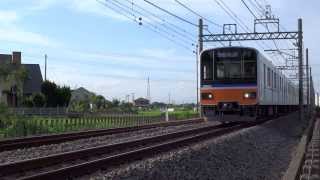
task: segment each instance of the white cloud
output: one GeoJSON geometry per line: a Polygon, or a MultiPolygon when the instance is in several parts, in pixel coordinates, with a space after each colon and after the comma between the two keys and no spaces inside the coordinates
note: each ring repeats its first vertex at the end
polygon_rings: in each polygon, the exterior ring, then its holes
{"type": "Polygon", "coordinates": [[[14,11],[8,11],[8,10],[6,11],[0,10],[0,23],[6,23],[4,24],[11,23],[12,23],[18,20],[19,17],[18,16],[16,12],[14,11]]]}
{"type": "MultiPolygon", "coordinates": [[[[32,2],[31,0],[31,5],[29,9],[31,11],[35,11],[46,10],[52,6],[59,2],[59,1],[59,0],[33,0],[32,2]]],[[[62,2],[61,0],[60,1],[60,2],[62,2]]]]}
{"type": "Polygon", "coordinates": [[[59,43],[47,37],[37,33],[26,31],[20,29],[15,27],[0,27],[0,40],[3,41],[18,43],[30,44],[42,46],[56,47],[59,46],[59,43]]]}

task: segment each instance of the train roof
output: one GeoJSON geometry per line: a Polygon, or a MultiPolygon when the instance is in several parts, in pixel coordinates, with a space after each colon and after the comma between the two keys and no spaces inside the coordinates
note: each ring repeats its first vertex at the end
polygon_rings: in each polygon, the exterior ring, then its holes
{"type": "Polygon", "coordinates": [[[228,46],[226,47],[222,47],[212,48],[206,49],[201,52],[201,54],[206,51],[214,50],[223,49],[238,49],[236,48],[241,49],[248,49],[253,50],[258,52],[260,51],[255,48],[251,47],[237,46],[228,46]]]}

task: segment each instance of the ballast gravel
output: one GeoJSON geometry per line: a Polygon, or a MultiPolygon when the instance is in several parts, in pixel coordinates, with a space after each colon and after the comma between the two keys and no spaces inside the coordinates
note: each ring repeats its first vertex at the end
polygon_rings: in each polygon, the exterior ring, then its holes
{"type": "Polygon", "coordinates": [[[102,180],[106,179],[123,180],[181,180],[207,179],[218,180],[276,180],[281,178],[287,169],[292,158],[300,138],[307,123],[298,121],[296,113],[264,124],[259,126],[246,129],[218,138],[205,141],[158,155],[158,156],[135,162],[115,168],[97,172],[93,174],[81,177],[78,179],[102,180]]]}
{"type": "Polygon", "coordinates": [[[210,123],[200,123],[180,125],[177,126],[161,127],[137,131],[125,133],[95,137],[66,142],[58,144],[44,145],[43,146],[7,151],[0,152],[0,164],[20,161],[29,159],[42,157],[50,155],[78,150],[104,145],[123,142],[130,141],[137,139],[143,138],[160,135],[194,128],[217,124],[212,122],[210,123]]]}

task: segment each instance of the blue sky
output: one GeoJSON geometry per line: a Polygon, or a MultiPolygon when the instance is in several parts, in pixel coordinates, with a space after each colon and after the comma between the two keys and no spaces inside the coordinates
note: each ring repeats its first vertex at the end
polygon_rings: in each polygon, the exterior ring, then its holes
{"type": "MultiPolygon", "coordinates": [[[[196,56],[191,52],[195,47],[190,44],[196,40],[197,28],[177,20],[147,4],[141,0],[134,0],[133,2],[143,7],[164,19],[164,20],[182,28],[190,34],[187,39],[178,35],[173,38],[179,45],[170,41],[147,28],[149,23],[161,28],[161,22],[134,13],[137,18],[142,17],[143,26],[140,26],[135,22],[111,10],[94,0],[0,0],[0,53],[9,53],[13,51],[23,51],[23,63],[39,63],[43,70],[44,54],[48,54],[48,78],[62,85],[68,85],[74,88],[82,86],[104,96],[109,99],[113,97],[123,99],[128,94],[135,93],[137,97],[146,95],[146,79],[150,75],[151,85],[151,95],[153,101],[167,101],[169,92],[176,103],[193,102],[195,98],[195,63],[196,56]]],[[[320,27],[318,8],[320,4],[317,0],[312,0],[305,3],[299,0],[284,0],[280,1],[272,0],[264,1],[258,1],[263,5],[267,3],[272,5],[276,15],[281,17],[281,24],[289,30],[296,30],[298,16],[304,18],[305,36],[305,46],[310,48],[310,58],[313,63],[316,86],[319,80],[317,70],[320,66],[316,61],[320,54],[317,50],[317,43],[320,39],[314,35],[320,31],[315,27],[320,27]]],[[[219,24],[228,23],[233,23],[232,19],[222,10],[214,0],[180,0],[184,3],[204,16],[219,24]]],[[[196,24],[198,18],[178,5],[174,0],[165,0],[157,1],[151,1],[183,17],[196,24]]],[[[245,7],[241,4],[241,0],[223,0],[246,23],[251,29],[253,18],[245,7]]],[[[208,24],[211,32],[221,32],[222,30],[215,26],[208,24]]],[[[241,45],[254,46],[260,48],[254,43],[245,43],[241,45]]],[[[132,7],[126,0],[118,0],[132,7]]],[[[275,60],[275,63],[282,64],[281,60],[275,60]]],[[[138,10],[135,5],[132,10],[138,10]]],[[[280,42],[279,46],[286,46],[280,42]]],[[[273,43],[268,43],[271,47],[273,43]]],[[[110,0],[106,2],[110,4],[110,0]]]]}

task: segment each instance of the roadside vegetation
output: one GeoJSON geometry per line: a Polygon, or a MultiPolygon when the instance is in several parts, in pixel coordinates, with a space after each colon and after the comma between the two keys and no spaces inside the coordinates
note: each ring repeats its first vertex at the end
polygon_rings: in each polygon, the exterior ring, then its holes
{"type": "MultiPolygon", "coordinates": [[[[165,112],[155,109],[136,109],[137,112],[133,113],[125,113],[121,114],[117,113],[109,114],[105,114],[98,116],[98,113],[92,113],[88,116],[72,117],[64,116],[66,117],[58,117],[36,116],[21,116],[15,115],[10,113],[9,109],[4,105],[0,103],[0,139],[4,138],[21,137],[33,135],[37,135],[58,133],[92,129],[111,128],[125,127],[141,125],[145,124],[156,123],[165,121],[165,112]]],[[[181,109],[174,112],[169,112],[169,120],[177,120],[188,119],[197,117],[197,113],[187,109],[181,109]]]]}
{"type": "MultiPolygon", "coordinates": [[[[193,111],[194,104],[180,105],[169,105],[159,102],[155,102],[148,106],[142,108],[135,106],[131,103],[114,99],[110,101],[101,96],[91,92],[82,87],[72,91],[69,86],[60,86],[50,81],[44,81],[41,87],[41,92],[30,95],[31,96],[21,97],[22,101],[19,102],[18,106],[24,113],[27,107],[41,113],[34,116],[29,114],[19,113],[9,108],[4,104],[0,104],[0,139],[4,138],[21,137],[33,135],[37,135],[57,133],[92,129],[111,128],[133,126],[158,122],[165,121],[167,108],[172,109],[169,112],[169,120],[175,120],[188,119],[197,117],[197,113],[193,111]],[[50,113],[46,114],[45,111],[41,111],[42,108],[47,109],[64,109],[63,113],[54,115],[50,113]]],[[[24,79],[25,70],[21,69],[12,76],[0,67],[0,75],[5,78],[4,80],[17,78],[24,79]]]]}

